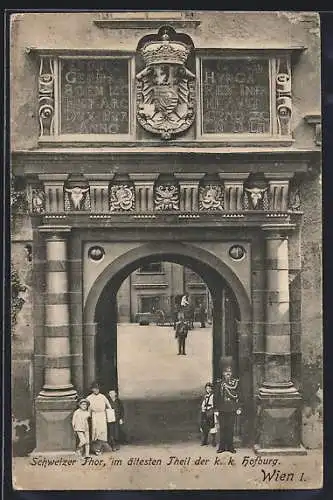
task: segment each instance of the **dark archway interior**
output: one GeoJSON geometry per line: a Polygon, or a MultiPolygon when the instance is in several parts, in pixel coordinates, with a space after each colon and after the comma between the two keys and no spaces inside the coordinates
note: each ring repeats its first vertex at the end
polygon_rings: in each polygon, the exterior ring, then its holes
{"type": "MultiPolygon", "coordinates": [[[[222,354],[232,355],[234,359],[236,372],[238,370],[239,346],[236,323],[240,318],[239,308],[233,292],[217,271],[197,260],[186,256],[170,254],[158,254],[138,259],[121,269],[105,286],[98,300],[95,312],[95,321],[97,325],[96,348],[96,376],[105,391],[113,387],[118,388],[117,343],[117,293],[123,281],[137,268],[156,260],[173,262],[190,268],[204,280],[211,294],[213,305],[212,348],[212,364],[211,379],[216,379],[219,375],[219,361],[222,354]],[[222,336],[221,328],[223,315],[228,318],[228,327],[222,336]],[[231,352],[224,352],[224,346],[226,342],[231,346],[231,352]],[[228,308],[223,300],[226,291],[229,298],[228,308]]],[[[198,439],[199,433],[198,421],[200,400],[197,395],[174,400],[142,401],[127,401],[125,409],[129,419],[132,419],[132,430],[130,438],[135,442],[146,441],[177,441],[198,439]]],[[[208,355],[203,352],[203,356],[208,355]]]]}

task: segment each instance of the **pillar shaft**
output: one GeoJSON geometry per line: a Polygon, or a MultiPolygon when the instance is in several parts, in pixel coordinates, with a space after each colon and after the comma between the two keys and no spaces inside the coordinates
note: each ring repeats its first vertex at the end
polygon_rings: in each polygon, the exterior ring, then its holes
{"type": "Polygon", "coordinates": [[[288,269],[288,240],[287,236],[274,231],[268,231],[265,236],[266,240],[266,311],[265,346],[266,356],[265,379],[265,386],[269,386],[276,387],[280,386],[291,385],[290,346],[290,311],[288,269]]]}
{"type": "Polygon", "coordinates": [[[257,412],[257,442],[254,447],[255,451],[260,454],[281,454],[288,453],[303,454],[304,450],[300,444],[301,419],[300,414],[301,397],[291,380],[291,364],[289,302],[288,259],[288,242],[286,230],[294,227],[284,225],[280,228],[272,225],[267,225],[261,228],[265,231],[266,245],[266,253],[265,266],[266,270],[265,337],[265,373],[264,382],[259,390],[257,401],[258,405],[257,412]]]}
{"type": "Polygon", "coordinates": [[[67,243],[66,238],[63,232],[54,232],[47,235],[45,240],[46,248],[46,284],[45,307],[45,341],[44,384],[40,395],[45,397],[75,395],[76,393],[71,382],[70,322],[69,314],[68,297],[67,256],[67,243]]]}

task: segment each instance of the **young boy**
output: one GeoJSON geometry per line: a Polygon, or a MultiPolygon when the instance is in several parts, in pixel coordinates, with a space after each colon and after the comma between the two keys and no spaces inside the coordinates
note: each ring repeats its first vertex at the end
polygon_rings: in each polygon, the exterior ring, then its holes
{"type": "Polygon", "coordinates": [[[79,408],[74,411],[72,419],[72,426],[77,438],[78,438],[77,453],[81,458],[83,455],[87,458],[89,455],[89,446],[90,442],[89,431],[89,425],[88,420],[90,417],[90,412],[88,411],[89,403],[86,399],[81,399],[79,402],[79,408]]]}
{"type": "Polygon", "coordinates": [[[201,445],[203,446],[208,444],[208,435],[211,434],[212,438],[212,446],[216,446],[215,437],[215,433],[210,432],[215,429],[214,408],[214,400],[213,387],[212,383],[208,382],[205,386],[205,394],[202,400],[201,404],[201,408],[200,429],[202,434],[202,438],[201,445]]]}
{"type": "Polygon", "coordinates": [[[127,440],[123,431],[124,417],[124,410],[122,402],[119,398],[117,391],[113,390],[109,390],[107,397],[110,404],[114,412],[114,419],[112,418],[113,421],[108,421],[108,441],[111,446],[113,451],[119,449],[119,444],[127,440]]]}

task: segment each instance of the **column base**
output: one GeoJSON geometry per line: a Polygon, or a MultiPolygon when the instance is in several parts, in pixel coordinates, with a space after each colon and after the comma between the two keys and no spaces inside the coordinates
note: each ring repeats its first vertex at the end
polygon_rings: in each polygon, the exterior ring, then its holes
{"type": "Polygon", "coordinates": [[[77,408],[77,395],[76,391],[72,390],[72,394],[65,393],[64,395],[57,393],[57,395],[45,396],[48,392],[44,391],[35,399],[36,417],[36,448],[33,454],[40,454],[50,452],[70,452],[76,449],[76,445],[75,438],[71,423],[73,411],[77,408]]]}
{"type": "Polygon", "coordinates": [[[256,443],[254,447],[256,453],[261,454],[275,454],[279,453],[286,454],[305,454],[301,445],[301,408],[302,400],[301,396],[295,387],[290,383],[279,386],[264,386],[260,388],[257,400],[257,430],[256,443]]]}
{"type": "Polygon", "coordinates": [[[48,398],[59,397],[75,397],[77,394],[77,392],[72,385],[61,387],[54,389],[53,386],[48,386],[44,385],[42,390],[40,392],[38,397],[48,398]]]}
{"type": "Polygon", "coordinates": [[[266,448],[262,448],[261,449],[259,445],[254,445],[253,449],[256,454],[262,456],[284,455],[307,455],[307,452],[305,448],[301,445],[298,447],[282,447],[266,448]]]}

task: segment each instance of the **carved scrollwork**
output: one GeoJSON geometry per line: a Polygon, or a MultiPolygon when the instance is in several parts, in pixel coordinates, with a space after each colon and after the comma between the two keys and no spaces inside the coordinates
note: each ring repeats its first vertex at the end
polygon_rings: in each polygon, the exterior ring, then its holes
{"type": "Polygon", "coordinates": [[[127,184],[119,184],[111,186],[110,191],[110,211],[114,212],[117,211],[130,211],[134,210],[135,206],[135,197],[134,186],[127,184]]]}
{"type": "Polygon", "coordinates": [[[278,128],[278,133],[281,135],[291,135],[292,96],[291,91],[291,67],[289,58],[277,58],[276,79],[276,104],[278,128]]]}
{"type": "Polygon", "coordinates": [[[52,135],[54,131],[54,64],[52,59],[47,57],[42,57],[40,61],[39,82],[39,113],[40,133],[40,137],[52,135]]]}
{"type": "Polygon", "coordinates": [[[207,184],[199,187],[199,211],[209,211],[224,210],[224,193],[221,185],[215,184],[207,184]]]}
{"type": "Polygon", "coordinates": [[[164,183],[166,184],[160,184],[156,185],[155,189],[154,204],[156,210],[159,211],[175,210],[179,210],[180,199],[178,185],[173,184],[164,183]]]}

